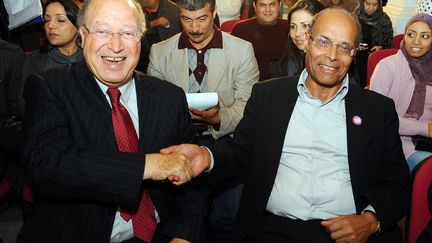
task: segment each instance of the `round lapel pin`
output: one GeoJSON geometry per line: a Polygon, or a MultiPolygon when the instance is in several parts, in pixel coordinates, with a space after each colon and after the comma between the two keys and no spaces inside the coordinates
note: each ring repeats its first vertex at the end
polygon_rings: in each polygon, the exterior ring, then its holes
{"type": "Polygon", "coordinates": [[[352,118],[352,120],[353,124],[358,126],[362,124],[362,118],[360,116],[356,115],[352,118]]]}

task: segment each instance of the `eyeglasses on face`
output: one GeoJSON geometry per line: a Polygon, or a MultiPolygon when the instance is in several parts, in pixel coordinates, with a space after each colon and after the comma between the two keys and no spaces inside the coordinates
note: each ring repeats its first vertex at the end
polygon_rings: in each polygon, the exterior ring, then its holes
{"type": "Polygon", "coordinates": [[[339,54],[345,56],[349,56],[351,57],[355,55],[357,50],[354,46],[344,43],[335,43],[332,41],[324,37],[316,37],[310,36],[311,41],[312,40],[316,47],[327,50],[333,47],[334,46],[336,46],[336,49],[339,54]]]}
{"type": "Polygon", "coordinates": [[[88,33],[93,35],[96,40],[103,42],[107,42],[116,34],[118,34],[123,42],[132,43],[136,43],[141,40],[141,35],[139,31],[123,31],[119,33],[117,33],[110,31],[102,29],[96,29],[92,32],[86,25],[82,25],[86,30],[88,33]]]}

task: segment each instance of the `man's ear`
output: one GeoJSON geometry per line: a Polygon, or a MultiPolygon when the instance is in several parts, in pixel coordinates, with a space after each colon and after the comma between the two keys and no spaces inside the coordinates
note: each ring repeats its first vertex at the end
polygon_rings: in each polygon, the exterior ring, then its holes
{"type": "Polygon", "coordinates": [[[217,11],[217,7],[215,4],[215,8],[212,14],[213,15],[213,19],[217,18],[216,17],[217,11]]]}
{"type": "Polygon", "coordinates": [[[80,41],[81,47],[82,48],[83,48],[85,40],[84,36],[84,32],[83,27],[80,27],[79,29],[79,33],[81,37],[81,43],[80,41]]]}

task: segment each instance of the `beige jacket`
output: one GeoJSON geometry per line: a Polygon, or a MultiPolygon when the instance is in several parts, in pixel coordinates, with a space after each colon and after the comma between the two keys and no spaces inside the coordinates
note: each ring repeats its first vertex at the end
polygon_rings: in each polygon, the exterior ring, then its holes
{"type": "MultiPolygon", "coordinates": [[[[205,92],[218,92],[220,108],[219,115],[221,122],[220,127],[218,131],[212,129],[212,136],[216,139],[233,132],[243,115],[243,111],[247,101],[250,97],[252,85],[258,81],[259,77],[259,72],[253,49],[252,44],[223,32],[222,31],[223,49],[211,49],[211,52],[208,65],[208,84],[205,92]]],[[[189,77],[188,54],[187,49],[178,49],[178,45],[180,33],[168,39],[153,45],[150,54],[150,60],[147,72],[149,74],[168,81],[180,87],[186,92],[189,90],[189,77]]]]}

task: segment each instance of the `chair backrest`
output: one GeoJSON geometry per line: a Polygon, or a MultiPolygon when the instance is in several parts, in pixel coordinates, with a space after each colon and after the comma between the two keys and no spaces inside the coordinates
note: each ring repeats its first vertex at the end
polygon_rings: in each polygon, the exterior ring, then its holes
{"type": "Polygon", "coordinates": [[[408,216],[408,243],[415,243],[420,235],[428,224],[432,217],[429,207],[428,199],[428,195],[429,189],[432,183],[432,156],[423,161],[418,164],[413,171],[412,176],[413,180],[412,187],[411,201],[410,212],[408,216]]]}
{"type": "Polygon", "coordinates": [[[394,36],[393,37],[393,48],[400,49],[400,45],[402,40],[403,40],[404,36],[404,34],[399,34],[394,36]]]}
{"type": "Polygon", "coordinates": [[[234,27],[237,22],[242,21],[240,20],[228,20],[224,22],[221,25],[221,31],[228,32],[226,33],[231,33],[234,27]]]}
{"type": "Polygon", "coordinates": [[[398,49],[394,48],[390,48],[392,49],[386,49],[378,50],[369,55],[368,59],[367,68],[367,86],[369,86],[371,77],[376,66],[380,60],[386,57],[397,53],[398,49]]]}

